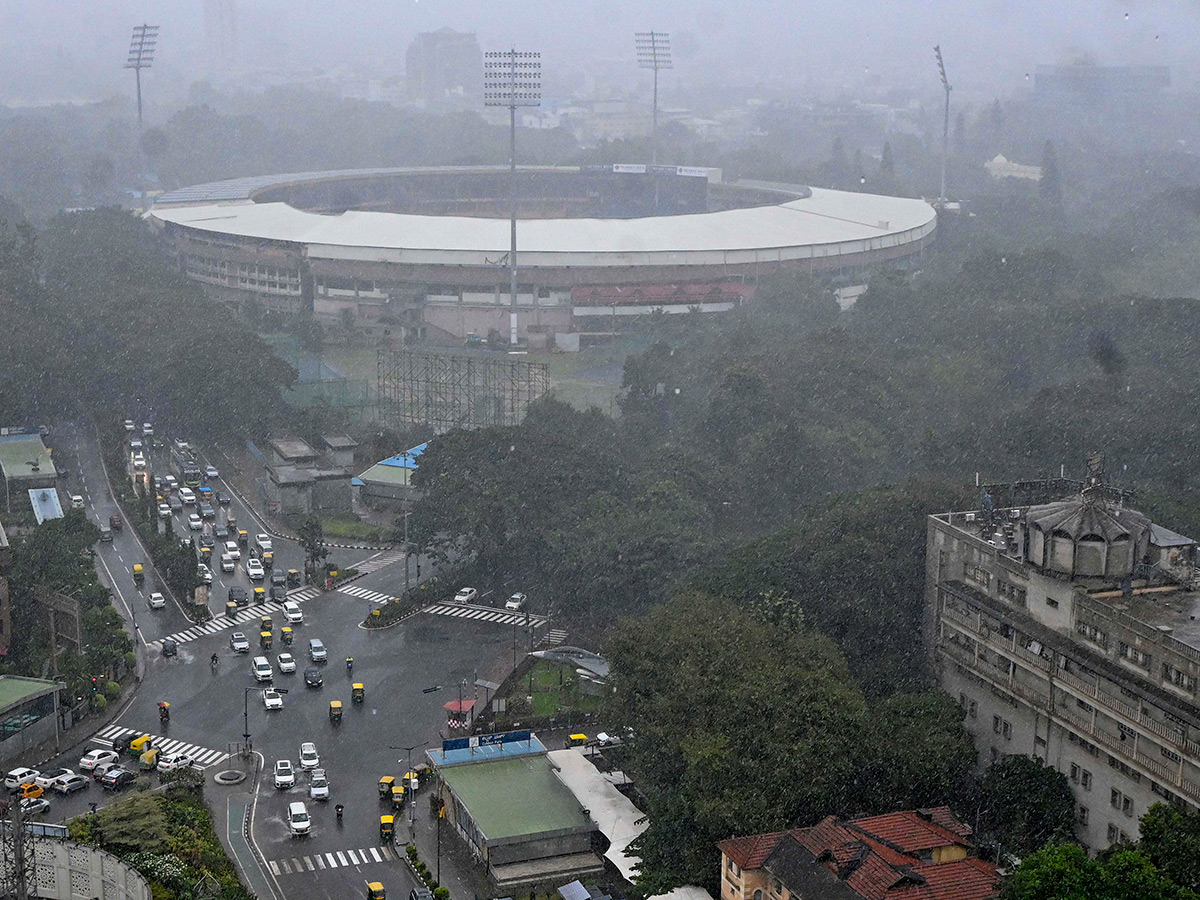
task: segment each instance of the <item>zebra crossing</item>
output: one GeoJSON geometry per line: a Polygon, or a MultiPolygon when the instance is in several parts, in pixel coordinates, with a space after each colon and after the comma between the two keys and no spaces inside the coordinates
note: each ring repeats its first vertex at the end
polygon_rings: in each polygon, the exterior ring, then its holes
{"type": "MultiPolygon", "coordinates": [[[[283,604],[279,601],[269,601],[265,603],[240,608],[232,619],[228,614],[223,612],[215,616],[208,622],[202,623],[150,643],[151,648],[161,648],[162,641],[169,639],[179,644],[192,641],[204,636],[216,633],[279,611],[283,604]]],[[[311,599],[321,592],[319,586],[309,586],[291,591],[287,595],[287,600],[301,602],[311,599]]]]}
{"type": "Polygon", "coordinates": [[[390,550],[377,553],[349,567],[361,574],[369,574],[404,559],[405,554],[403,550],[390,550]]]}
{"type": "Polygon", "coordinates": [[[268,865],[273,875],[307,874],[319,870],[389,862],[398,860],[401,856],[390,846],[385,844],[381,846],[328,852],[269,860],[268,865]]]}
{"type": "Polygon", "coordinates": [[[298,602],[303,602],[314,598],[322,593],[322,589],[317,585],[310,585],[305,587],[300,588],[289,591],[286,596],[287,600],[298,602]]]}
{"type": "MultiPolygon", "coordinates": [[[[196,768],[206,768],[220,762],[228,757],[228,753],[193,744],[171,739],[155,734],[151,734],[152,746],[158,748],[165,754],[185,753],[192,758],[196,768]]],[[[148,733],[116,725],[110,725],[90,739],[110,750],[115,739],[148,733]]]]}
{"type": "Polygon", "coordinates": [[[550,629],[542,641],[542,645],[551,647],[561,645],[566,639],[568,634],[565,630],[557,629],[550,629]]]}
{"type": "Polygon", "coordinates": [[[483,607],[444,603],[427,607],[422,611],[427,613],[488,622],[500,625],[528,625],[534,628],[542,627],[547,621],[545,616],[527,615],[523,612],[512,612],[483,607]]]}
{"type": "Polygon", "coordinates": [[[400,599],[396,597],[382,592],[372,590],[354,585],[349,585],[338,589],[339,593],[370,601],[370,602],[383,605],[400,599]]]}

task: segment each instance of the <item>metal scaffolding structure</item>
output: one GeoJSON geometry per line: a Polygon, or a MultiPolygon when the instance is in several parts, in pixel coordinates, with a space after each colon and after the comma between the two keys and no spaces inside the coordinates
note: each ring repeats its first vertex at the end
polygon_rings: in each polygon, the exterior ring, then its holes
{"type": "Polygon", "coordinates": [[[516,425],[523,419],[530,404],[546,393],[549,387],[548,365],[541,363],[532,363],[501,357],[380,350],[377,354],[377,398],[380,420],[393,428],[416,424],[429,425],[439,432],[452,429],[516,425]]]}

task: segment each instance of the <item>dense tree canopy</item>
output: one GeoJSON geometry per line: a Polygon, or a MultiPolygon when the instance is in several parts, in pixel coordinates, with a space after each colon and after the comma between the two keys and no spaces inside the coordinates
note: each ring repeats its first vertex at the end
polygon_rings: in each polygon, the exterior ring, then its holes
{"type": "Polygon", "coordinates": [[[1013,874],[1003,883],[1002,900],[1195,900],[1199,895],[1189,889],[1178,886],[1160,872],[1142,851],[1131,848],[1120,848],[1098,859],[1090,859],[1085,850],[1076,845],[1060,844],[1039,851],[1024,859],[1013,874]]]}

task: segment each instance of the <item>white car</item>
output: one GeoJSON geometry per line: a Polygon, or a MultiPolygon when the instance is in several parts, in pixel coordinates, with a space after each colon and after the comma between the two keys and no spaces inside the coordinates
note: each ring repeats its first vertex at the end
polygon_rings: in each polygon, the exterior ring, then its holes
{"type": "Polygon", "coordinates": [[[171,515],[171,506],[165,502],[158,504],[157,508],[159,517],[163,519],[168,519],[171,515]]]}
{"type": "Polygon", "coordinates": [[[165,607],[166,603],[164,595],[160,592],[153,592],[149,595],[148,604],[151,609],[161,609],[165,607]]]}
{"type": "Polygon", "coordinates": [[[275,763],[274,770],[274,783],[277,790],[294,786],[295,782],[295,773],[292,764],[289,760],[279,760],[275,763]]]}
{"type": "Polygon", "coordinates": [[[201,518],[198,514],[193,513],[189,515],[188,521],[189,529],[195,531],[200,531],[203,527],[203,522],[201,518]]]}
{"type": "Polygon", "coordinates": [[[225,552],[229,554],[234,560],[241,560],[241,551],[236,541],[227,541],[225,545],[225,552]]]}
{"type": "Polygon", "coordinates": [[[22,767],[9,771],[6,776],[4,782],[5,787],[12,791],[16,791],[21,785],[33,782],[41,774],[38,770],[22,767]]]}
{"type": "Polygon", "coordinates": [[[311,820],[305,804],[301,802],[294,802],[289,804],[288,813],[288,824],[293,837],[308,835],[311,831],[311,820]]]}
{"type": "Polygon", "coordinates": [[[134,468],[140,470],[145,468],[146,464],[144,455],[140,452],[134,454],[133,461],[134,468]]]}
{"type": "Polygon", "coordinates": [[[252,558],[246,561],[246,571],[249,578],[253,580],[262,580],[265,576],[265,571],[261,562],[258,559],[252,558]]]}
{"type": "Polygon", "coordinates": [[[49,789],[55,782],[61,778],[75,775],[74,771],[68,768],[57,768],[39,774],[34,780],[36,784],[44,789],[49,789]]]}
{"type": "Polygon", "coordinates": [[[213,574],[207,565],[203,563],[198,563],[197,568],[198,577],[207,585],[211,585],[213,581],[213,574]]]}
{"type": "Polygon", "coordinates": [[[114,763],[118,761],[120,757],[117,753],[111,750],[97,749],[89,752],[79,759],[79,768],[85,771],[93,771],[99,763],[114,763]]]}
{"type": "Polygon", "coordinates": [[[270,535],[264,533],[260,533],[255,536],[256,545],[261,552],[273,552],[273,545],[270,535]]]}
{"type": "Polygon", "coordinates": [[[223,553],[220,560],[221,566],[223,572],[231,573],[235,571],[236,565],[232,557],[227,553],[223,553]]]}
{"type": "Polygon", "coordinates": [[[472,587],[463,587],[455,594],[454,601],[460,603],[469,603],[475,600],[478,596],[478,590],[472,587]]]}
{"type": "Polygon", "coordinates": [[[268,659],[263,656],[258,656],[253,659],[252,664],[252,672],[256,681],[261,682],[265,681],[270,682],[273,677],[273,669],[268,659]]]}
{"type": "Polygon", "coordinates": [[[20,801],[22,813],[25,817],[29,817],[41,814],[47,812],[50,808],[50,802],[42,796],[37,798],[27,798],[20,801]]]}
{"type": "Polygon", "coordinates": [[[167,488],[173,491],[178,488],[178,480],[174,475],[168,474],[163,477],[162,482],[167,488]]]}
{"type": "Polygon", "coordinates": [[[194,504],[196,500],[195,494],[190,487],[183,487],[179,489],[179,499],[186,505],[194,504]]]}
{"type": "Polygon", "coordinates": [[[525,593],[515,593],[505,602],[505,610],[518,611],[523,608],[527,599],[525,593]]]}
{"type": "Polygon", "coordinates": [[[142,427],[143,437],[151,437],[154,435],[154,431],[152,423],[148,422],[144,422],[142,427]]]}
{"type": "Polygon", "coordinates": [[[312,770],[310,777],[310,782],[309,791],[310,799],[319,800],[328,800],[330,795],[330,785],[325,770],[321,768],[317,768],[312,770]]]}
{"type": "Polygon", "coordinates": [[[286,621],[291,624],[298,624],[303,622],[303,614],[299,604],[294,601],[286,601],[283,606],[283,611],[286,621]]]}
{"type": "Polygon", "coordinates": [[[292,654],[288,653],[280,653],[277,658],[277,665],[281,673],[295,673],[297,666],[296,661],[292,654]]]}
{"type": "Polygon", "coordinates": [[[270,710],[278,710],[284,708],[283,695],[277,691],[272,689],[267,689],[262,692],[262,696],[265,709],[270,710]]]}
{"type": "Polygon", "coordinates": [[[179,769],[187,768],[192,766],[194,762],[194,758],[186,753],[174,753],[160,756],[158,764],[158,768],[160,772],[168,772],[179,769]]]}
{"type": "Polygon", "coordinates": [[[124,423],[124,428],[127,433],[132,433],[135,429],[135,424],[133,420],[125,419],[123,425],[124,423]]]}
{"type": "Polygon", "coordinates": [[[240,653],[249,653],[249,643],[244,633],[238,632],[233,632],[230,638],[230,644],[232,651],[240,653]]]}
{"type": "Polygon", "coordinates": [[[320,761],[315,744],[312,742],[305,742],[301,744],[299,754],[299,764],[300,768],[306,770],[315,769],[320,766],[320,761]]]}
{"type": "Polygon", "coordinates": [[[213,465],[207,465],[205,474],[208,479],[217,479],[219,476],[218,470],[213,465]]]}

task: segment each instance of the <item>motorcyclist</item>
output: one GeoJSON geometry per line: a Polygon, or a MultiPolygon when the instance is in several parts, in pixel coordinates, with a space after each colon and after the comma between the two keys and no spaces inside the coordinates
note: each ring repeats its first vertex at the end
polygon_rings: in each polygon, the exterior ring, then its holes
{"type": "Polygon", "coordinates": [[[348,656],[346,659],[346,666],[348,672],[352,671],[354,659],[348,656]]]}
{"type": "Polygon", "coordinates": [[[215,652],[210,656],[210,662],[211,666],[215,668],[218,664],[219,660],[218,654],[215,652]]]}
{"type": "Polygon", "coordinates": [[[335,811],[337,820],[339,823],[342,821],[344,808],[342,804],[335,804],[335,811]]]}

